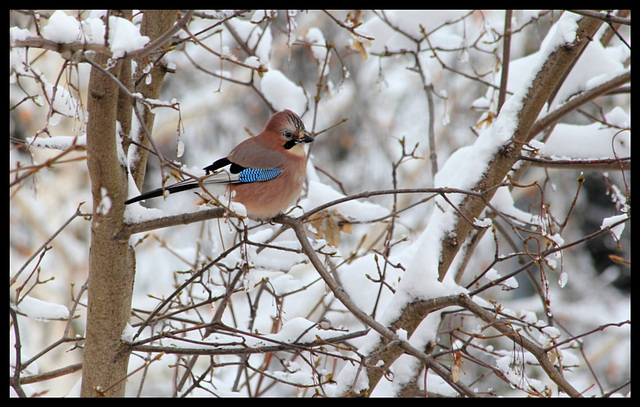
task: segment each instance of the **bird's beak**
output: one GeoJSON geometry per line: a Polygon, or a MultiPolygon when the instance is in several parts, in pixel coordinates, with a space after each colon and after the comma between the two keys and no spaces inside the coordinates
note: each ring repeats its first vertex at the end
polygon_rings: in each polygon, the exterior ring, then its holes
{"type": "Polygon", "coordinates": [[[309,133],[305,131],[303,137],[297,139],[297,143],[310,143],[314,141],[314,139],[309,133]]]}

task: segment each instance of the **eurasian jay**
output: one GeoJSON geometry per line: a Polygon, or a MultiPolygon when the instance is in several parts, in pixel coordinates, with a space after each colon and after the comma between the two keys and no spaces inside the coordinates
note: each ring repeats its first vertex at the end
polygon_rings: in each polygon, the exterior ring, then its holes
{"type": "Polygon", "coordinates": [[[268,220],[283,212],[293,204],[300,195],[306,175],[307,160],[304,145],[314,140],[306,130],[303,121],[291,110],[284,110],[271,116],[261,133],[240,143],[225,157],[204,168],[206,175],[199,179],[190,179],[162,188],[156,189],[127,200],[126,204],[164,195],[164,191],[171,193],[198,188],[202,185],[221,184],[227,186],[231,200],[245,206],[248,217],[255,220],[268,220]]]}

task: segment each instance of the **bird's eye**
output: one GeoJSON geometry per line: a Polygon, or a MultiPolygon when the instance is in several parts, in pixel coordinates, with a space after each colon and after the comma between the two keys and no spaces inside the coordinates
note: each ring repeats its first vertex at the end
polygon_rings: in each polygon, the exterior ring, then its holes
{"type": "Polygon", "coordinates": [[[285,138],[290,139],[293,137],[293,132],[291,130],[285,129],[282,132],[282,134],[285,138]]]}

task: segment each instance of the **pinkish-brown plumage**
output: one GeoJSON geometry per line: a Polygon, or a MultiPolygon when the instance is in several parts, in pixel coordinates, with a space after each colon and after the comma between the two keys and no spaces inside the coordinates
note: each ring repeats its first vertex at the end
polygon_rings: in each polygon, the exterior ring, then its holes
{"type": "Polygon", "coordinates": [[[313,141],[306,131],[300,118],[288,109],[273,115],[267,123],[262,133],[239,144],[227,157],[232,162],[246,168],[257,168],[262,169],[277,168],[283,171],[275,178],[265,182],[258,182],[234,184],[229,185],[233,202],[243,203],[250,218],[260,220],[267,220],[285,211],[299,198],[306,175],[307,158],[303,144],[313,141]]]}
{"type": "MultiPolygon", "coordinates": [[[[242,204],[246,209],[248,218],[259,220],[267,220],[285,211],[299,198],[306,175],[307,158],[303,144],[313,141],[300,118],[289,109],[273,114],[260,134],[240,143],[225,157],[204,168],[208,174],[200,180],[203,185],[220,184],[228,184],[231,200],[242,204]]],[[[157,196],[161,196],[165,190],[171,193],[200,187],[198,180],[186,180],[162,189],[158,189],[128,200],[126,204],[157,196]]]]}

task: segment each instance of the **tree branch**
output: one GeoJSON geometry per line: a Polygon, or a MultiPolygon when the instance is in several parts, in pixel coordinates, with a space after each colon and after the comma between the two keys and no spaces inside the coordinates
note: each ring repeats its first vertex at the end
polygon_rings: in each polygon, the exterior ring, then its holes
{"type": "Polygon", "coordinates": [[[557,384],[559,388],[571,397],[582,397],[580,392],[573,387],[563,376],[561,372],[553,365],[546,351],[518,333],[517,331],[512,328],[509,321],[503,322],[496,318],[496,313],[487,310],[481,307],[465,295],[459,295],[459,305],[468,310],[486,322],[491,324],[492,327],[500,332],[515,343],[533,354],[540,364],[542,368],[553,382],[557,384]]]}
{"type": "MultiPolygon", "coordinates": [[[[531,139],[531,130],[540,112],[547,102],[550,96],[559,85],[559,81],[579,56],[602,23],[600,20],[584,17],[578,23],[578,28],[576,32],[576,40],[572,43],[560,46],[550,53],[547,59],[535,76],[525,95],[515,95],[511,98],[521,98],[521,106],[517,114],[517,124],[507,149],[496,151],[491,159],[487,162],[486,171],[477,183],[470,189],[474,191],[490,191],[487,200],[491,198],[493,194],[492,189],[503,181],[505,177],[519,158],[521,147],[531,139]]],[[[457,239],[456,245],[443,239],[441,260],[439,267],[439,275],[440,281],[444,278],[459,249],[462,245],[457,243],[465,240],[472,227],[468,222],[462,221],[459,216],[453,229],[443,232],[447,235],[454,235],[457,239]]],[[[477,218],[485,207],[484,201],[467,195],[460,205],[461,212],[466,214],[469,219],[477,218]]],[[[512,116],[515,112],[506,112],[512,116]]]]}
{"type": "Polygon", "coordinates": [[[590,170],[602,170],[606,171],[611,170],[619,170],[621,169],[626,171],[631,169],[631,157],[604,159],[571,159],[565,160],[551,159],[542,157],[538,158],[537,157],[521,156],[521,160],[529,162],[534,166],[553,168],[564,168],[590,170]]]}
{"type": "MultiPolygon", "coordinates": [[[[372,360],[366,367],[370,385],[368,389],[373,389],[382,375],[382,371],[386,370],[399,355],[406,352],[417,358],[435,372],[453,388],[462,395],[474,398],[474,392],[464,385],[453,380],[450,373],[445,369],[432,357],[414,347],[404,340],[398,340],[396,333],[378,322],[355,305],[348,295],[334,279],[326,269],[316,253],[308,239],[302,223],[296,219],[281,215],[273,220],[277,222],[292,228],[305,253],[316,270],[334,295],[357,319],[377,332],[380,336],[379,349],[389,348],[386,356],[390,361],[382,359],[385,355],[373,353],[376,360],[372,360]],[[388,346],[392,343],[401,349],[401,351],[393,351],[394,346],[388,346]],[[384,369],[377,361],[384,361],[384,369]]],[[[453,297],[443,297],[424,302],[426,304],[430,304],[429,309],[440,308],[449,304],[453,297]]]]}
{"type": "MultiPolygon", "coordinates": [[[[67,43],[60,43],[40,37],[30,37],[20,40],[14,41],[12,45],[18,47],[27,47],[40,48],[57,52],[66,60],[72,60],[80,52],[93,51],[109,57],[114,56],[108,45],[101,44],[77,42],[67,43]]],[[[185,27],[192,17],[194,12],[193,10],[188,10],[185,14],[171,29],[166,31],[163,35],[139,49],[129,52],[124,56],[145,57],[155,51],[165,42],[181,29],[185,27]]]]}
{"type": "Polygon", "coordinates": [[[127,223],[121,231],[116,237],[118,239],[122,239],[127,238],[133,234],[145,232],[153,230],[180,225],[184,225],[222,217],[225,212],[224,208],[216,207],[216,208],[181,214],[168,216],[132,223],[127,223]]]}
{"type": "Polygon", "coordinates": [[[531,128],[528,137],[529,140],[544,130],[550,127],[572,111],[598,97],[606,94],[618,88],[624,84],[630,82],[631,78],[631,72],[629,71],[612,78],[602,84],[582,93],[576,97],[572,98],[564,103],[555,110],[546,114],[545,116],[537,120],[531,128]]]}

